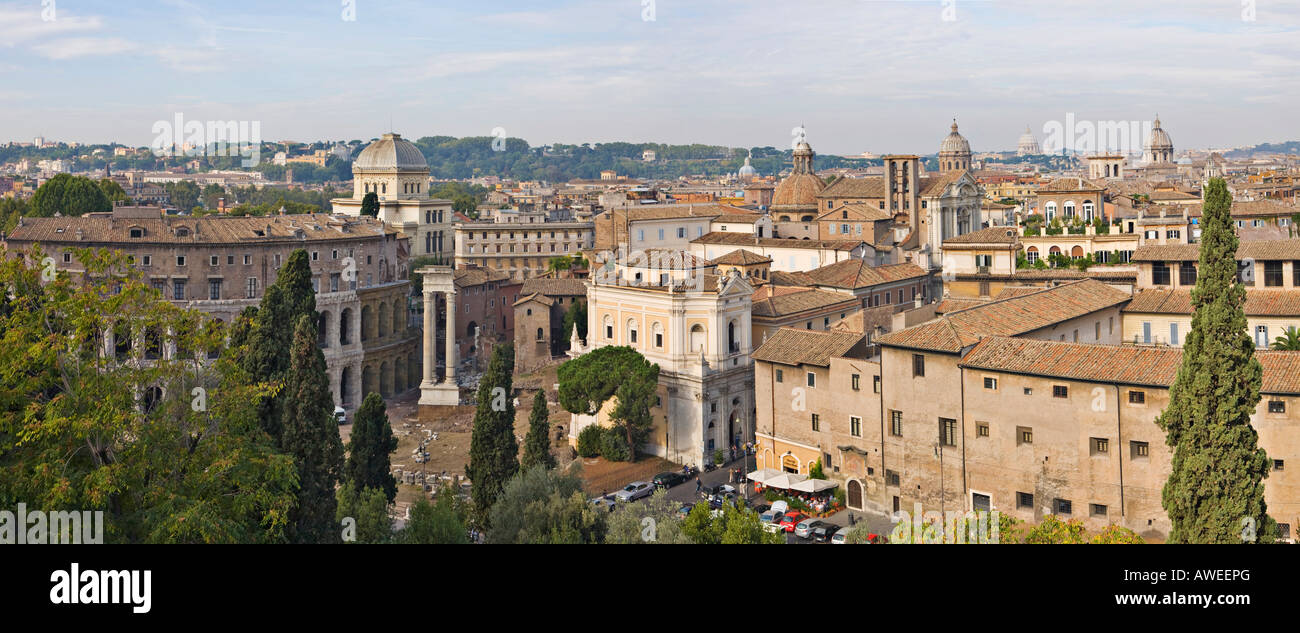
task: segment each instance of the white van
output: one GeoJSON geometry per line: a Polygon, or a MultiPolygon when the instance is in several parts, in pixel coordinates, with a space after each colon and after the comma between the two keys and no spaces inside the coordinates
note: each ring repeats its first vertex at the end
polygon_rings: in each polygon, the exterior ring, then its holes
{"type": "Polygon", "coordinates": [[[347,424],[347,418],[346,411],[340,406],[336,406],[334,412],[334,416],[340,426],[341,425],[347,424]]]}

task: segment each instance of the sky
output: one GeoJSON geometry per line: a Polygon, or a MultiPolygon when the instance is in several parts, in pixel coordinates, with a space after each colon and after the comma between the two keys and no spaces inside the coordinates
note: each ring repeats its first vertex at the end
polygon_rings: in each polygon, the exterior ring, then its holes
{"type": "Polygon", "coordinates": [[[1148,121],[1158,114],[1177,149],[1236,146],[1300,139],[1297,106],[1300,101],[1300,2],[1291,0],[432,0],[0,0],[0,139],[149,145],[160,121],[257,121],[263,141],[366,140],[392,130],[412,139],[428,135],[489,136],[498,128],[533,145],[613,141],[716,144],[736,147],[789,146],[793,128],[801,125],[818,153],[933,153],[955,117],[975,152],[1012,150],[1027,125],[1042,140],[1053,121],[1148,121]]]}

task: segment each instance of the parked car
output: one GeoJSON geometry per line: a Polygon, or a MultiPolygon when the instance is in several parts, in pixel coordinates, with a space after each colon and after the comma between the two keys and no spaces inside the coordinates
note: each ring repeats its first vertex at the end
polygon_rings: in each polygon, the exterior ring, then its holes
{"type": "Polygon", "coordinates": [[[334,410],[334,416],[338,424],[341,425],[347,424],[347,418],[346,411],[340,406],[336,406],[334,410]]]}
{"type": "Polygon", "coordinates": [[[667,489],[685,482],[689,479],[686,475],[680,472],[664,472],[655,476],[652,481],[656,488],[667,489]]]}
{"type": "Polygon", "coordinates": [[[777,500],[771,504],[770,509],[782,513],[782,514],[790,512],[787,501],[781,500],[777,500]]]}
{"type": "Polygon", "coordinates": [[[811,538],[813,530],[818,527],[824,526],[827,524],[820,520],[808,518],[796,524],[793,532],[798,537],[806,539],[811,538]]]}
{"type": "Polygon", "coordinates": [[[776,533],[782,530],[780,523],[783,514],[778,511],[769,510],[760,514],[759,520],[763,529],[769,532],[776,533]]]}
{"type": "Polygon", "coordinates": [[[616,503],[613,495],[605,495],[605,496],[592,499],[589,502],[598,509],[604,509],[607,511],[611,512],[615,509],[616,503]]]}
{"type": "Polygon", "coordinates": [[[840,527],[827,523],[823,523],[813,528],[812,533],[812,540],[819,543],[825,543],[829,542],[831,535],[839,531],[840,527]]]}
{"type": "Polygon", "coordinates": [[[750,507],[753,511],[761,515],[771,509],[771,506],[765,503],[761,503],[750,507]]]}
{"type": "Polygon", "coordinates": [[[849,530],[849,527],[842,527],[831,534],[828,541],[832,544],[845,544],[845,539],[849,530]]]}
{"type": "Polygon", "coordinates": [[[807,515],[801,512],[796,511],[783,515],[780,521],[780,525],[785,532],[793,532],[797,524],[807,518],[807,515]]]}
{"type": "Polygon", "coordinates": [[[643,481],[638,481],[630,484],[623,489],[615,493],[616,497],[621,501],[628,502],[649,496],[653,493],[654,487],[651,483],[643,481]]]}

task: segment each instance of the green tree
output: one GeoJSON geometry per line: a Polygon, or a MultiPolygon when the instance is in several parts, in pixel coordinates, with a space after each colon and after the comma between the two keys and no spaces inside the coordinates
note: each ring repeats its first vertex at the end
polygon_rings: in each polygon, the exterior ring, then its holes
{"type": "Polygon", "coordinates": [[[373,217],[377,217],[380,209],[377,194],[372,191],[366,193],[363,198],[360,213],[362,215],[373,217]]]}
{"type": "Polygon", "coordinates": [[[122,202],[129,202],[129,199],[122,187],[114,180],[108,178],[104,178],[99,180],[97,184],[111,203],[122,202]]]}
{"type": "Polygon", "coordinates": [[[391,466],[390,453],[397,448],[397,440],[393,435],[386,411],[386,404],[380,395],[372,392],[366,396],[354,419],[349,445],[349,450],[343,477],[358,489],[372,488],[382,491],[387,502],[391,504],[396,494],[396,481],[390,470],[391,466]]]}
{"type": "Polygon", "coordinates": [[[201,190],[197,184],[188,180],[182,180],[173,182],[163,184],[164,191],[168,194],[170,203],[174,206],[181,210],[188,211],[198,205],[201,193],[201,190]]]}
{"type": "Polygon", "coordinates": [[[470,462],[466,467],[466,474],[473,484],[471,491],[476,518],[481,522],[489,518],[489,512],[506,483],[519,471],[518,446],[514,432],[515,409],[513,402],[512,370],[514,363],[513,344],[508,343],[495,346],[487,372],[480,382],[470,444],[470,462]]]}
{"type": "Polygon", "coordinates": [[[558,368],[559,399],[562,406],[571,413],[595,415],[610,397],[617,397],[616,404],[610,416],[618,426],[631,452],[631,460],[636,461],[637,449],[647,441],[652,421],[650,410],[656,397],[659,366],[648,362],[639,352],[627,346],[609,346],[600,348],[564,363],[558,368]]]}
{"type": "Polygon", "coordinates": [[[1082,544],[1087,542],[1086,530],[1081,520],[1075,519],[1062,521],[1055,515],[1048,515],[1043,521],[1028,530],[1024,537],[1024,543],[1031,544],[1082,544]]]}
{"type": "Polygon", "coordinates": [[[604,543],[610,544],[688,544],[692,543],[683,530],[682,520],[678,514],[681,503],[670,501],[667,496],[667,491],[662,489],[656,491],[651,497],[638,504],[619,504],[609,513],[604,543]]]}
{"type": "Polygon", "coordinates": [[[268,287],[260,303],[248,337],[248,346],[241,354],[241,361],[252,380],[270,387],[269,395],[260,398],[257,404],[263,428],[276,442],[280,442],[283,398],[278,397],[279,387],[289,366],[289,354],[293,333],[288,324],[296,324],[301,316],[311,316],[314,322],[318,317],[315,311],[315,294],[311,285],[312,274],[306,250],[298,249],[290,254],[288,260],[278,273],[276,281],[268,287]]]}
{"type": "MultiPolygon", "coordinates": [[[[0,508],[25,503],[30,509],[103,511],[105,542],[200,543],[268,543],[284,541],[294,498],[296,474],[291,458],[277,453],[257,424],[253,398],[259,393],[225,354],[210,362],[178,354],[156,358],[147,363],[118,362],[103,353],[106,331],[152,336],[169,331],[178,350],[204,349],[221,343],[224,335],[199,313],[174,306],[146,284],[124,254],[102,250],[73,249],[85,274],[62,272],[47,281],[42,274],[43,251],[35,250],[0,260],[0,287],[7,296],[0,308],[0,454],[0,508]]],[[[141,356],[141,350],[125,345],[123,360],[141,356]]]]}
{"type": "Polygon", "coordinates": [[[809,478],[816,479],[826,479],[820,460],[819,458],[809,467],[809,478]]]}
{"type": "Polygon", "coordinates": [[[423,497],[412,506],[408,523],[399,534],[398,541],[407,544],[466,544],[470,542],[466,525],[466,511],[451,489],[445,487],[437,494],[435,502],[431,503],[423,497]]]}
{"type": "Polygon", "coordinates": [[[1288,327],[1281,336],[1277,336],[1271,347],[1275,350],[1281,350],[1300,351],[1300,331],[1295,327],[1288,327]]]}
{"type": "Polygon", "coordinates": [[[338,488],[336,495],[337,505],[335,520],[340,526],[340,533],[344,533],[346,527],[345,520],[350,519],[356,523],[351,527],[356,530],[350,541],[345,538],[345,542],[352,542],[367,544],[387,543],[392,539],[392,522],[388,515],[387,508],[389,502],[386,498],[383,490],[372,488],[358,489],[353,482],[348,481],[338,488]]]}
{"type": "Polygon", "coordinates": [[[282,449],[293,457],[298,471],[299,490],[297,507],[293,515],[295,541],[309,543],[326,543],[339,541],[339,526],[334,521],[337,504],[334,490],[343,466],[343,449],[333,413],[334,406],[323,354],[317,344],[317,330],[314,319],[308,315],[300,315],[294,329],[289,368],[285,376],[283,394],[282,449]]]}
{"type": "Polygon", "coordinates": [[[496,504],[491,509],[487,542],[493,543],[536,544],[590,544],[603,542],[606,528],[606,512],[598,509],[588,502],[583,495],[579,468],[575,466],[567,470],[546,468],[538,465],[520,472],[505,485],[496,504]]]}
{"type": "Polygon", "coordinates": [[[565,314],[563,320],[563,329],[566,342],[571,336],[576,326],[578,334],[580,340],[585,341],[587,336],[587,310],[585,301],[575,301],[570,305],[565,314]]]}
{"type": "Polygon", "coordinates": [[[1170,390],[1169,406],[1156,418],[1174,452],[1169,476],[1162,493],[1162,503],[1171,520],[1170,543],[1239,543],[1253,528],[1260,541],[1272,542],[1278,529],[1266,510],[1263,481],[1272,465],[1249,421],[1260,399],[1262,368],[1255,354],[1244,313],[1245,289],[1236,279],[1238,240],[1230,217],[1231,197],[1222,178],[1213,178],[1206,184],[1197,282],[1190,295],[1195,311],[1183,350],[1182,365],[1170,390]]]}
{"type": "Polygon", "coordinates": [[[93,212],[111,212],[111,203],[108,197],[96,182],[88,178],[66,174],[57,174],[37,188],[32,197],[30,215],[37,217],[53,217],[56,213],[65,216],[79,216],[93,212]]]}
{"type": "Polygon", "coordinates": [[[682,531],[693,543],[704,545],[714,545],[721,543],[721,523],[715,524],[709,504],[705,503],[697,503],[691,510],[682,524],[682,531]]]}
{"type": "Polygon", "coordinates": [[[549,413],[544,390],[539,389],[535,396],[529,420],[529,430],[525,437],[524,452],[521,467],[526,469],[537,464],[542,464],[549,468],[553,468],[557,465],[551,450],[549,413]]]}
{"type": "Polygon", "coordinates": [[[1092,537],[1089,542],[1092,544],[1141,544],[1145,542],[1140,536],[1130,529],[1114,524],[1110,524],[1100,532],[1092,537]]]}
{"type": "Polygon", "coordinates": [[[724,545],[778,544],[785,543],[782,533],[770,533],[763,529],[758,513],[737,503],[726,503],[723,508],[723,514],[720,518],[721,523],[720,536],[720,543],[724,545]]]}

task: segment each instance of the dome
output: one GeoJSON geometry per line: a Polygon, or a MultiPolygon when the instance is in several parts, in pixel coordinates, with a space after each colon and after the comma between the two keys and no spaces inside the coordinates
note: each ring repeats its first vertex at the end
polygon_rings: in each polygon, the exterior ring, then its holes
{"type": "Polygon", "coordinates": [[[739,169],[738,174],[739,178],[746,180],[752,179],[757,175],[757,171],[751,164],[749,155],[747,156],[743,166],[739,169]]]}
{"type": "Polygon", "coordinates": [[[1153,122],[1153,126],[1148,139],[1148,148],[1155,149],[1172,149],[1173,145],[1169,136],[1162,128],[1158,115],[1153,122]]]}
{"type": "Polygon", "coordinates": [[[958,131],[958,126],[954,119],[950,133],[943,141],[940,148],[940,153],[970,154],[971,150],[968,142],[958,131]]]}
{"type": "Polygon", "coordinates": [[[806,208],[814,211],[817,207],[816,197],[826,186],[825,182],[815,174],[812,167],[815,154],[806,140],[801,140],[795,147],[793,154],[793,172],[780,182],[774,191],[771,207],[775,209],[782,208],[789,209],[806,208]]]}
{"type": "Polygon", "coordinates": [[[422,153],[414,144],[401,138],[399,134],[389,133],[383,135],[380,139],[373,142],[358,154],[353,164],[353,171],[417,171],[428,172],[427,162],[422,153]]]}

